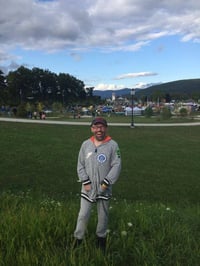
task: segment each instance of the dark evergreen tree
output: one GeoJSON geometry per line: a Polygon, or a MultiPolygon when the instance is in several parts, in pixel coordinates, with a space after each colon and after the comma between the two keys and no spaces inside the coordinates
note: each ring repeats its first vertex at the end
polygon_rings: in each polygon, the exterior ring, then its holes
{"type": "Polygon", "coordinates": [[[5,105],[7,104],[7,100],[8,96],[6,82],[6,78],[3,72],[3,71],[0,70],[0,105],[5,105]]]}

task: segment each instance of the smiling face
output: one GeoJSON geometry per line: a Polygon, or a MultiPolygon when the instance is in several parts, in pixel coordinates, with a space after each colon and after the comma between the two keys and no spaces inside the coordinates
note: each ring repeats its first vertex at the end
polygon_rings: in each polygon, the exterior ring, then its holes
{"type": "Polygon", "coordinates": [[[106,138],[107,128],[107,127],[102,124],[99,123],[94,125],[91,128],[92,133],[93,133],[96,140],[98,141],[102,141],[106,138]]]}

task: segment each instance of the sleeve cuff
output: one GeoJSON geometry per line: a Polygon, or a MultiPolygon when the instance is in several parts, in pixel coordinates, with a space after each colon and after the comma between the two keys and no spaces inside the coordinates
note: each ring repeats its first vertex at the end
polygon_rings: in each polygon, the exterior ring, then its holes
{"type": "Polygon", "coordinates": [[[91,182],[89,178],[81,183],[84,185],[92,184],[91,183],[91,182]]]}
{"type": "Polygon", "coordinates": [[[104,185],[108,187],[110,185],[110,181],[109,183],[108,179],[104,178],[103,183],[102,181],[102,185],[104,185]]]}

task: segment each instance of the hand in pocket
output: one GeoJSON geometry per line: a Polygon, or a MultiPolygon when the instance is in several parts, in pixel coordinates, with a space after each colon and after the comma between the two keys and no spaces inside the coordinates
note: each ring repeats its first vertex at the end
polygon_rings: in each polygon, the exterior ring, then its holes
{"type": "Polygon", "coordinates": [[[91,184],[87,184],[83,186],[85,187],[84,188],[86,192],[89,192],[91,189],[91,184]]]}

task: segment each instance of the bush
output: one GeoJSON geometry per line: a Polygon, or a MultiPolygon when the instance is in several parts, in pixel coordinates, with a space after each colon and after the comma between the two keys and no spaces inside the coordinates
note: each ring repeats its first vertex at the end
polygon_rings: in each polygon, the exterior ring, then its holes
{"type": "Polygon", "coordinates": [[[17,115],[16,113],[17,117],[22,117],[23,118],[27,117],[27,113],[26,106],[25,104],[20,104],[17,109],[17,115]]]}
{"type": "Polygon", "coordinates": [[[166,107],[164,107],[161,111],[161,118],[164,120],[170,119],[172,115],[170,109],[166,107]]]}
{"type": "Polygon", "coordinates": [[[149,106],[145,109],[144,114],[144,116],[148,118],[149,118],[153,115],[153,111],[151,107],[149,106]]]}
{"type": "Polygon", "coordinates": [[[182,107],[179,112],[181,117],[186,117],[188,113],[186,108],[182,107]]]}

